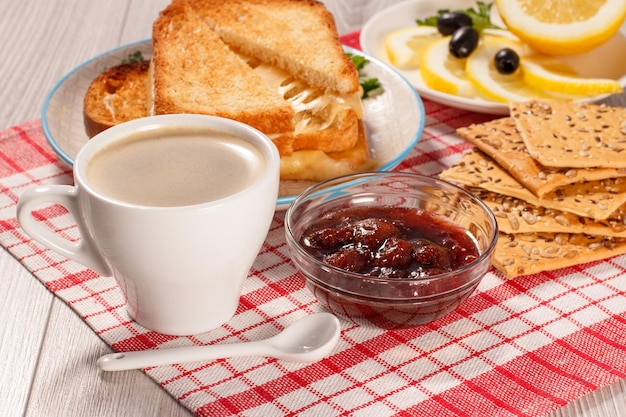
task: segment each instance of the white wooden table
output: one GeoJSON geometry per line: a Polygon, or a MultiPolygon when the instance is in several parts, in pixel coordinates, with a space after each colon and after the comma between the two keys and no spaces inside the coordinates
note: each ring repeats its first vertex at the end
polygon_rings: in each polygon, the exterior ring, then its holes
{"type": "MultiPolygon", "coordinates": [[[[7,252],[0,248],[0,416],[191,416],[189,412],[140,371],[113,373],[100,373],[95,365],[96,358],[111,351],[71,309],[54,296],[7,252]]],[[[31,119],[39,119],[44,96],[62,76],[89,58],[122,44],[151,37],[151,23],[170,0],[12,0],[0,0],[0,131],[31,119]]],[[[626,382],[622,381],[592,393],[556,412],[551,416],[626,416],[626,382]]],[[[325,0],[326,4],[335,15],[340,33],[345,34],[360,28],[369,17],[395,0],[325,0]]],[[[612,99],[626,105],[626,95],[612,99]]]]}

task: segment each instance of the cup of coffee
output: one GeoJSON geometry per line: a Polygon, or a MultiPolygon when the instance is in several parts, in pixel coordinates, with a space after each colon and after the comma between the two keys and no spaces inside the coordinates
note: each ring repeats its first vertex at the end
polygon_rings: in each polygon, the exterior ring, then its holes
{"type": "Polygon", "coordinates": [[[73,171],[75,185],[42,185],[26,190],[19,200],[17,214],[18,223],[28,235],[55,251],[92,269],[102,275],[114,277],[125,298],[127,311],[134,320],[148,329],[170,335],[191,335],[211,330],[228,321],[236,311],[243,284],[269,230],[278,196],[280,158],[272,141],[262,133],[244,124],[224,118],[201,115],[160,115],[135,120],[107,129],[90,140],[76,156],[73,171]],[[77,243],[65,239],[34,218],[33,211],[47,204],[59,204],[67,208],[76,220],[81,237],[77,243]]]}

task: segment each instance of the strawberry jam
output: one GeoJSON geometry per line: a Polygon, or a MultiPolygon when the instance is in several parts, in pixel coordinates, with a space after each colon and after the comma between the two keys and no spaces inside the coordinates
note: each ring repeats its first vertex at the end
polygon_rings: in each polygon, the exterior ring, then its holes
{"type": "Polygon", "coordinates": [[[391,279],[420,279],[456,270],[470,263],[479,256],[479,250],[476,243],[466,230],[443,217],[425,210],[409,208],[379,207],[355,208],[340,209],[326,214],[306,230],[301,239],[302,246],[316,258],[338,268],[367,276],[391,279]]]}

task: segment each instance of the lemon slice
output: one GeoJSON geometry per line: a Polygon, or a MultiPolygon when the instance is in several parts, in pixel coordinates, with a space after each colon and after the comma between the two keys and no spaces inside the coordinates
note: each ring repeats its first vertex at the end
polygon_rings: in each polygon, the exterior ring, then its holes
{"type": "Polygon", "coordinates": [[[610,39],[619,29],[626,16],[626,0],[554,0],[547,2],[543,0],[495,0],[496,6],[500,16],[509,30],[534,49],[549,55],[572,55],[582,53],[590,50],[610,39]]]}
{"type": "Polygon", "coordinates": [[[390,62],[394,66],[400,69],[417,69],[419,66],[419,62],[422,54],[426,47],[435,40],[441,38],[441,36],[435,27],[425,26],[416,26],[414,27],[409,27],[397,30],[386,35],[384,39],[384,47],[390,62]]]}
{"type": "Polygon", "coordinates": [[[425,85],[434,90],[446,93],[467,97],[474,97],[477,93],[475,88],[466,75],[466,64],[467,58],[461,59],[452,56],[449,52],[448,47],[450,36],[446,36],[429,44],[422,55],[420,62],[420,72],[425,85]]]}
{"type": "Polygon", "coordinates": [[[500,74],[495,68],[494,58],[497,52],[505,47],[514,50],[521,58],[525,57],[523,43],[507,38],[494,36],[483,41],[467,59],[466,66],[467,76],[480,92],[490,99],[498,102],[525,101],[531,98],[553,98],[553,96],[541,89],[535,88],[524,81],[520,71],[507,75],[500,74]]]}
{"type": "Polygon", "coordinates": [[[567,65],[561,61],[552,57],[537,55],[531,55],[521,59],[522,73],[523,79],[528,85],[558,93],[586,96],[619,93],[624,90],[616,80],[598,78],[586,78],[580,77],[567,65]]]}

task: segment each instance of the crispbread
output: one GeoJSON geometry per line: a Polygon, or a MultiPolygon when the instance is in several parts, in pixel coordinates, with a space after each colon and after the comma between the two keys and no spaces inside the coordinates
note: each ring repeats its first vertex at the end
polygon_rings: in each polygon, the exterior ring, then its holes
{"type": "Polygon", "coordinates": [[[530,155],[543,165],[553,167],[582,168],[597,167],[626,168],[626,108],[608,106],[605,104],[581,103],[553,100],[539,101],[534,100],[520,103],[510,103],[510,113],[518,128],[530,155]]]}
{"type": "Polygon", "coordinates": [[[584,234],[549,233],[508,234],[500,233],[492,259],[492,264],[500,271],[510,278],[563,268],[594,261],[626,253],[626,239],[588,235],[584,234]]]}
{"type": "Polygon", "coordinates": [[[475,188],[469,187],[468,190],[478,196],[493,212],[497,221],[499,230],[504,233],[580,233],[585,233],[590,235],[605,236],[626,238],[626,219],[623,215],[623,208],[606,220],[595,221],[591,219],[563,211],[536,206],[515,198],[475,188]]]}
{"type": "Polygon", "coordinates": [[[457,134],[477,147],[492,158],[511,174],[518,181],[538,197],[542,197],[560,187],[574,183],[626,176],[626,169],[612,168],[589,168],[585,169],[569,168],[559,168],[545,167],[535,160],[528,152],[523,139],[519,133],[514,119],[510,117],[505,117],[483,123],[475,124],[457,129],[457,134]]]}
{"type": "Polygon", "coordinates": [[[537,197],[522,185],[497,163],[477,148],[474,148],[464,154],[458,163],[440,173],[441,178],[455,182],[465,186],[478,187],[493,192],[520,199],[534,205],[568,212],[598,220],[605,220],[626,202],[626,178],[614,178],[565,186],[541,198],[537,197]]]}
{"type": "Polygon", "coordinates": [[[155,114],[189,113],[214,115],[234,119],[252,126],[269,135],[294,131],[293,118],[294,112],[291,106],[239,57],[192,11],[188,4],[181,2],[174,2],[160,13],[153,26],[153,97],[155,114]]]}

